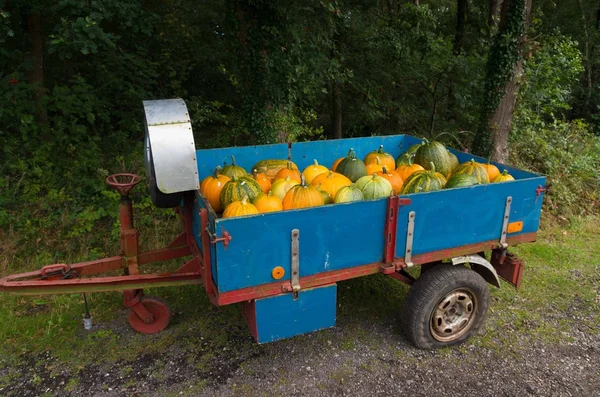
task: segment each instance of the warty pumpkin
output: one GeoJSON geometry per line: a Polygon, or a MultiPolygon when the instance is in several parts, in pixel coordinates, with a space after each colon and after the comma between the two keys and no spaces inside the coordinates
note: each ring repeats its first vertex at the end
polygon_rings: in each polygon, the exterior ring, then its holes
{"type": "Polygon", "coordinates": [[[241,201],[235,201],[228,205],[223,214],[223,218],[237,217],[242,216],[257,214],[259,213],[258,209],[254,205],[249,202],[248,196],[244,196],[241,201]]]}
{"type": "Polygon", "coordinates": [[[217,166],[212,175],[205,178],[202,182],[200,186],[200,191],[207,200],[215,212],[221,212],[223,209],[220,203],[220,194],[222,190],[226,183],[230,181],[230,179],[228,176],[220,174],[221,167],[217,166]]]}

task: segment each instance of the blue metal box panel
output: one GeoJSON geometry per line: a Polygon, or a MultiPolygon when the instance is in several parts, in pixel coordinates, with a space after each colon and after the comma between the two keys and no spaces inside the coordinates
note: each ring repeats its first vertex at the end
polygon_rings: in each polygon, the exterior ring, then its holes
{"type": "Polygon", "coordinates": [[[266,343],[335,326],[336,316],[336,283],[326,286],[299,291],[297,299],[290,293],[275,296],[243,303],[244,315],[251,331],[258,343],[266,343]]]}

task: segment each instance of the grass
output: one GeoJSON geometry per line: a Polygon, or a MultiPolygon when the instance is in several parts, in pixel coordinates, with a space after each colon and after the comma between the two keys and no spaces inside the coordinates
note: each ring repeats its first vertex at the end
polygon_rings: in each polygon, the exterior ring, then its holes
{"type": "MultiPolygon", "coordinates": [[[[120,295],[116,293],[90,294],[88,298],[96,326],[92,332],[84,332],[81,321],[84,310],[81,295],[25,297],[0,294],[0,338],[3,342],[0,353],[0,389],[18,377],[17,364],[32,356],[41,366],[47,353],[75,374],[91,365],[119,363],[125,376],[134,370],[129,366],[142,356],[160,359],[162,353],[175,345],[187,350],[187,360],[201,373],[208,374],[228,348],[227,356],[248,357],[263,349],[252,342],[238,305],[215,308],[197,285],[146,291],[148,295],[159,295],[168,301],[175,316],[170,327],[160,334],[148,336],[134,333],[129,329],[120,295]]],[[[476,346],[497,351],[512,351],[518,343],[570,341],[569,330],[575,327],[594,336],[599,334],[600,237],[596,229],[600,218],[584,218],[573,221],[569,227],[547,226],[539,233],[538,242],[517,247],[513,250],[525,259],[526,265],[522,286],[519,292],[504,282],[501,289],[492,288],[492,303],[485,330],[470,342],[476,346]]],[[[384,324],[400,334],[399,319],[400,309],[408,287],[386,276],[376,275],[338,283],[338,329],[321,331],[316,341],[324,345],[334,336],[341,337],[341,351],[354,350],[357,339],[374,344],[387,342],[370,337],[372,324],[384,324]]],[[[11,266],[3,266],[4,273],[34,269],[52,262],[52,255],[42,251],[30,257],[31,247],[12,243],[11,256],[23,267],[19,270],[11,266]]],[[[118,252],[118,244],[114,239],[98,240],[90,243],[89,251],[65,254],[74,261],[88,260],[90,252],[118,252]]],[[[142,241],[142,248],[162,246],[176,233],[177,221],[171,218],[160,226],[170,233],[148,233],[149,238],[142,241]]],[[[66,383],[65,390],[73,390],[78,384],[76,376],[66,383]]],[[[154,224],[141,222],[143,231],[154,231],[154,224]]],[[[206,387],[201,381],[185,393],[190,393],[206,387]]],[[[334,380],[341,382],[347,375],[341,369],[334,380]]],[[[161,368],[155,367],[151,376],[161,377],[161,368]]],[[[301,337],[281,343],[302,343],[301,337]]],[[[32,382],[41,382],[42,378],[36,375],[32,382]]],[[[399,350],[398,359],[406,359],[399,350]]],[[[240,394],[247,392],[240,386],[240,394]]],[[[443,348],[438,354],[445,354],[443,348]]]]}

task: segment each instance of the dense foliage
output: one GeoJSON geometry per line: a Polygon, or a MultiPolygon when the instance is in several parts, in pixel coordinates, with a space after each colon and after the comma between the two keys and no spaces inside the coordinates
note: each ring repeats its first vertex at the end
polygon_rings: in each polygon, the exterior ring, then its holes
{"type": "MultiPolygon", "coordinates": [[[[487,61],[515,43],[495,42],[487,2],[441,0],[367,2],[356,0],[265,1],[99,0],[0,0],[0,225],[0,237],[18,231],[17,236],[30,239],[41,234],[63,233],[59,238],[76,238],[90,231],[97,222],[114,214],[116,196],[104,188],[103,177],[114,171],[141,171],[142,99],[184,97],[192,115],[197,146],[206,147],[327,138],[340,133],[344,136],[402,133],[440,137],[458,148],[469,148],[483,112],[489,112],[496,99],[485,95],[501,82],[485,78],[487,61]],[[335,120],[341,121],[342,131],[335,131],[335,120]]],[[[599,144],[593,133],[600,131],[599,18],[598,5],[590,0],[536,1],[523,57],[524,67],[511,136],[512,156],[519,165],[549,174],[555,185],[550,201],[555,212],[593,210],[598,194],[599,144]]],[[[141,195],[136,201],[149,208],[149,200],[141,195]]],[[[505,69],[499,69],[498,76],[507,78],[505,69]]]]}

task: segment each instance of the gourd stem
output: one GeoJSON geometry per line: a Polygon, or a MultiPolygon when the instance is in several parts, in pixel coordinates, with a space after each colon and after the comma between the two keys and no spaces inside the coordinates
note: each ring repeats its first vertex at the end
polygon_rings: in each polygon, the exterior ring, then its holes
{"type": "Polygon", "coordinates": [[[236,164],[234,155],[231,155],[232,163],[233,166],[237,165],[236,164]]]}
{"type": "Polygon", "coordinates": [[[222,167],[218,166],[214,169],[213,174],[213,178],[217,179],[220,173],[221,169],[221,168],[222,167]]]}
{"type": "Polygon", "coordinates": [[[431,167],[431,171],[432,175],[434,175],[436,171],[435,168],[435,164],[432,162],[430,162],[431,167]]]}
{"type": "Polygon", "coordinates": [[[383,165],[382,170],[384,174],[388,174],[388,172],[386,166],[384,166],[383,165]]]}
{"type": "Polygon", "coordinates": [[[383,145],[380,145],[378,152],[381,153],[383,153],[383,145]]]}
{"type": "Polygon", "coordinates": [[[254,170],[253,168],[252,175],[254,176],[255,180],[257,180],[258,172],[256,168],[254,170]]]}
{"type": "Polygon", "coordinates": [[[242,200],[241,204],[243,205],[247,205],[248,196],[246,195],[245,195],[242,200]]]}

